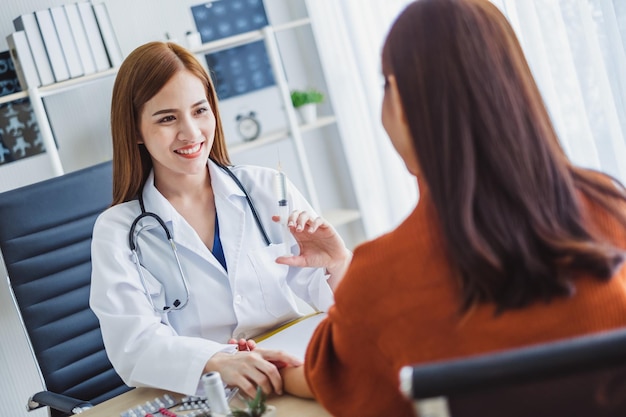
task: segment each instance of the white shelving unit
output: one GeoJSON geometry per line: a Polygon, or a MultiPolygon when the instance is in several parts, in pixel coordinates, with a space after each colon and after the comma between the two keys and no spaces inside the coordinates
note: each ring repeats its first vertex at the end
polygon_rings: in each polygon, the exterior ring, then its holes
{"type": "MultiPolygon", "coordinates": [[[[360,219],[360,211],[352,209],[322,209],[305,149],[303,134],[335,124],[336,120],[334,116],[324,116],[309,124],[299,124],[295,110],[291,104],[290,91],[275,34],[284,31],[309,25],[310,21],[307,17],[279,25],[271,26],[203,44],[199,47],[192,50],[194,54],[201,55],[235,47],[261,40],[265,43],[270,62],[283,105],[287,124],[286,128],[266,133],[252,141],[229,145],[229,154],[235,154],[286,140],[292,141],[308,197],[313,208],[335,226],[346,224],[360,219]]],[[[55,176],[63,175],[64,171],[43,101],[45,97],[63,93],[109,77],[115,76],[118,68],[113,68],[106,71],[80,77],[38,88],[32,88],[27,91],[0,97],[0,104],[28,97],[38,122],[40,133],[55,176]]]]}
{"type": "MultiPolygon", "coordinates": [[[[289,138],[291,132],[287,129],[283,129],[264,134],[252,141],[239,143],[232,145],[230,145],[228,149],[230,154],[234,154],[254,149],[255,148],[278,142],[289,138]]],[[[308,132],[313,130],[333,124],[336,120],[334,116],[326,116],[318,118],[314,123],[300,125],[299,127],[302,133],[308,132]]]]}

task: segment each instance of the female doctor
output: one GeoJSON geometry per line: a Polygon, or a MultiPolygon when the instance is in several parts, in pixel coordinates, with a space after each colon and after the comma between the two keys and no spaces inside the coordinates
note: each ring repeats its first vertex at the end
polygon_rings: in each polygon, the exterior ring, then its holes
{"type": "Polygon", "coordinates": [[[90,305],[100,321],[106,352],[117,372],[129,386],[149,386],[191,395],[197,395],[202,374],[217,370],[226,384],[239,387],[246,395],[253,396],[258,385],[266,392],[282,393],[282,380],[275,364],[300,365],[299,360],[284,353],[260,349],[238,351],[234,342],[250,338],[301,316],[294,297],[299,297],[318,310],[326,310],[333,302],[333,291],[350,261],[351,254],[331,225],[315,215],[309,204],[289,182],[287,186],[289,241],[283,241],[275,188],[277,172],[268,168],[230,165],[212,81],[198,60],[188,51],[173,43],[152,42],[136,48],[121,65],[113,88],[111,122],[113,145],[113,205],[99,216],[94,227],[92,245],[92,279],[90,305]]]}

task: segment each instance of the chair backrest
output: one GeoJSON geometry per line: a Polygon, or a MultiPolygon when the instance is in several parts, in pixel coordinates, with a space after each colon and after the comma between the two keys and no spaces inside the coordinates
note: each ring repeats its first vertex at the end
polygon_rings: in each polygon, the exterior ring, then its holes
{"type": "Polygon", "coordinates": [[[414,400],[420,417],[439,417],[443,416],[460,417],[478,416],[485,417],[526,417],[583,416],[587,417],[626,416],[626,328],[555,342],[484,355],[404,367],[400,372],[401,390],[410,398],[414,400]]]}
{"type": "Polygon", "coordinates": [[[89,297],[91,274],[91,262],[90,245],[93,225],[97,216],[110,205],[112,197],[112,170],[110,161],[88,168],[0,194],[0,247],[8,275],[9,284],[28,335],[47,390],[97,404],[129,389],[115,372],[106,355],[97,318],[89,307],[89,297]]]}

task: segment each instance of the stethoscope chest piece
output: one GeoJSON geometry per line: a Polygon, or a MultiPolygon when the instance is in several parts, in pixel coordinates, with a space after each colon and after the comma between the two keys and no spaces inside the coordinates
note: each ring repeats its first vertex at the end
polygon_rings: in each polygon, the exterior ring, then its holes
{"type": "Polygon", "coordinates": [[[143,211],[133,222],[129,231],[129,245],[133,261],[136,266],[142,284],[155,311],[161,313],[167,313],[184,308],[189,300],[189,292],[187,280],[179,258],[178,252],[171,233],[164,221],[154,213],[143,211]],[[141,250],[141,248],[149,248],[149,250],[141,250]]]}

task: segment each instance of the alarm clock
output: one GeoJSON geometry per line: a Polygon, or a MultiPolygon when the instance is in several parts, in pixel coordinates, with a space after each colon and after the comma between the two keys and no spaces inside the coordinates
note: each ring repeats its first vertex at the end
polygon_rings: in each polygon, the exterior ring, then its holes
{"type": "Polygon", "coordinates": [[[251,141],[259,137],[261,130],[260,123],[256,117],[255,112],[251,111],[247,114],[241,114],[237,115],[236,119],[237,123],[237,131],[244,141],[251,141]]]}

